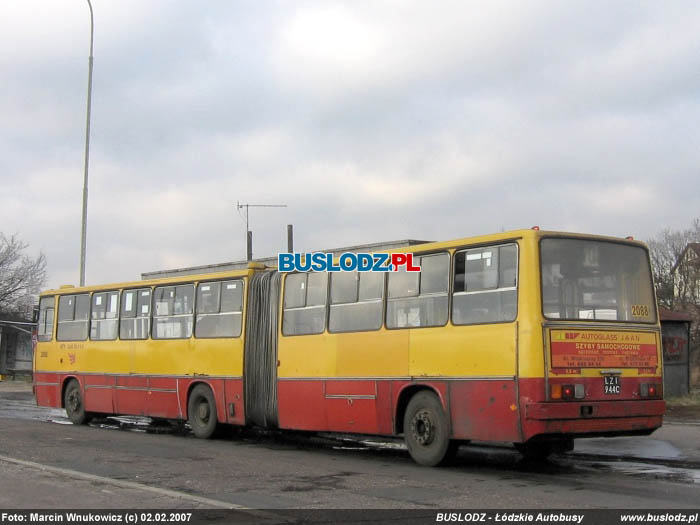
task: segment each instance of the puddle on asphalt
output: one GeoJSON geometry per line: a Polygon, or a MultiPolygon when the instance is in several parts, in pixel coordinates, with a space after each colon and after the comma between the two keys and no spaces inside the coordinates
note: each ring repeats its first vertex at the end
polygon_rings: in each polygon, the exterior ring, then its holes
{"type": "MultiPolygon", "coordinates": [[[[700,484],[700,470],[681,467],[682,454],[668,443],[658,440],[647,440],[635,443],[629,439],[614,438],[597,440],[582,440],[576,444],[576,452],[585,454],[610,455],[610,460],[595,458],[577,457],[576,453],[554,456],[549,462],[525,462],[515,450],[509,447],[478,446],[468,445],[461,447],[456,468],[492,468],[498,470],[528,472],[555,476],[597,472],[616,473],[627,476],[658,479],[679,483],[700,484]],[[679,467],[636,461],[629,455],[667,461],[679,461],[679,467]],[[621,460],[611,455],[628,456],[621,460]]],[[[408,456],[407,451],[403,441],[329,434],[311,434],[255,432],[246,430],[242,437],[248,436],[250,442],[264,444],[270,441],[291,445],[297,444],[305,448],[318,448],[352,454],[361,452],[386,456],[408,456]]],[[[186,425],[175,425],[146,417],[128,416],[112,416],[94,419],[90,426],[112,430],[120,430],[144,433],[191,434],[186,425]]],[[[64,410],[39,407],[27,402],[7,400],[0,413],[0,417],[10,417],[48,421],[57,424],[72,424],[67,418],[64,410]]]]}
{"type": "MultiPolygon", "coordinates": [[[[460,467],[497,467],[540,474],[557,475],[574,475],[582,471],[613,472],[628,476],[661,479],[667,481],[690,484],[700,483],[700,470],[647,463],[640,463],[632,461],[621,461],[616,459],[609,461],[601,460],[593,461],[578,457],[574,454],[554,456],[549,461],[525,461],[518,452],[509,447],[466,445],[461,447],[456,465],[460,467]]],[[[334,450],[351,451],[407,451],[404,442],[367,439],[356,440],[350,437],[335,438],[329,434],[330,439],[341,441],[342,445],[331,446],[334,450]]],[[[628,453],[639,453],[645,457],[669,460],[682,457],[679,451],[666,442],[655,440],[631,449],[628,453]]],[[[583,447],[582,453],[592,453],[594,447],[583,447]]]]}
{"type": "Polygon", "coordinates": [[[689,484],[700,484],[700,470],[680,468],[629,461],[603,462],[592,462],[577,460],[576,467],[582,469],[588,469],[601,472],[611,472],[637,477],[660,479],[665,481],[669,481],[689,484]]]}
{"type": "Polygon", "coordinates": [[[612,438],[589,438],[576,440],[576,452],[581,453],[616,457],[640,457],[652,459],[674,460],[683,458],[682,451],[665,441],[649,438],[642,439],[631,437],[614,437],[612,438]]]}

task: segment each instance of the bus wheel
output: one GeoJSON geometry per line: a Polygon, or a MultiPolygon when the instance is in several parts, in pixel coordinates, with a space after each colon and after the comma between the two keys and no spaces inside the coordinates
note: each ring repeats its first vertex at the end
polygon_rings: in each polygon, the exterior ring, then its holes
{"type": "Polygon", "coordinates": [[[73,424],[78,425],[86,424],[90,419],[89,414],[85,412],[80,386],[77,380],[73,379],[69,381],[64,394],[64,406],[68,417],[73,424]]]}
{"type": "Polygon", "coordinates": [[[435,466],[443,463],[448,460],[456,450],[458,444],[450,442],[447,418],[438,397],[431,392],[423,390],[414,395],[409,402],[404,417],[404,438],[411,457],[420,465],[429,466],[435,466]]]}
{"type": "Polygon", "coordinates": [[[215,433],[217,426],[217,414],[214,396],[210,388],[203,384],[198,384],[191,392],[188,404],[188,420],[193,432],[196,437],[205,439],[209,438],[215,433]]]}

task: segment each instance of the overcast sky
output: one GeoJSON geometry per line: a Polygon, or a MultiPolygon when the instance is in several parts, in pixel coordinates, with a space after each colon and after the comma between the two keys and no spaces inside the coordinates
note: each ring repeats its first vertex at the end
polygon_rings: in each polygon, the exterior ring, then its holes
{"type": "MultiPolygon", "coordinates": [[[[439,240],[539,225],[543,228],[649,239],[664,227],[684,228],[700,213],[700,3],[696,1],[443,1],[171,1],[93,0],[95,27],[87,265],[87,284],[137,279],[145,271],[245,259],[245,227],[235,203],[288,204],[287,209],[251,209],[255,256],[270,256],[286,248],[286,224],[294,223],[296,251],[408,238],[439,240]]],[[[0,232],[17,234],[48,257],[49,287],[78,282],[89,39],[89,9],[82,0],[25,0],[0,3],[0,232]]]]}

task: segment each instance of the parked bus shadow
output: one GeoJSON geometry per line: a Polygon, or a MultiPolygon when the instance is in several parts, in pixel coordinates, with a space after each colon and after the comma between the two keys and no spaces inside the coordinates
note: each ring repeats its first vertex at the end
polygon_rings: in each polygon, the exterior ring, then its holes
{"type": "MultiPolygon", "coordinates": [[[[236,441],[277,450],[294,449],[364,457],[412,462],[402,439],[372,436],[295,431],[268,430],[255,428],[246,428],[223,425],[216,433],[213,441],[236,441]]],[[[501,446],[474,444],[470,443],[461,446],[456,456],[442,468],[471,470],[480,469],[503,470],[547,474],[570,473],[572,468],[557,461],[540,459],[536,460],[525,458],[514,447],[506,445],[501,446]]],[[[94,417],[90,425],[98,428],[155,434],[168,434],[195,439],[187,422],[155,419],[146,417],[132,416],[94,417]]]]}

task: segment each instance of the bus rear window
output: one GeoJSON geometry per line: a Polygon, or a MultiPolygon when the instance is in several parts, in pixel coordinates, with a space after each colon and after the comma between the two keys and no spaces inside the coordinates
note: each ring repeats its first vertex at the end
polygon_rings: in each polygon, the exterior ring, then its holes
{"type": "Polygon", "coordinates": [[[611,242],[574,239],[549,238],[541,240],[541,269],[543,314],[549,319],[618,321],[627,322],[652,323],[656,321],[656,311],[649,263],[646,251],[640,247],[611,242]]]}

